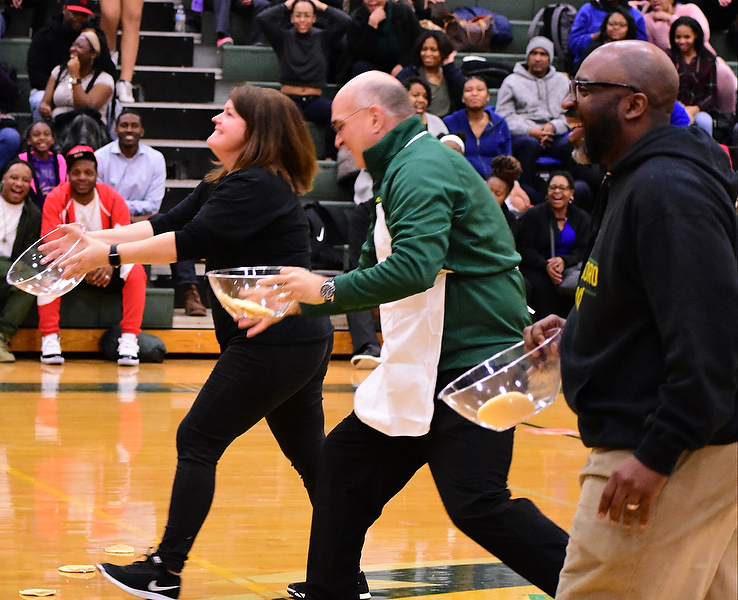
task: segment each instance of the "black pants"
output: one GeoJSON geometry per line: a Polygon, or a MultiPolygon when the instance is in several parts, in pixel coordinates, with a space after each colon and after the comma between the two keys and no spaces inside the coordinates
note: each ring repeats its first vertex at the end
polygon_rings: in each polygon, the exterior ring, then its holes
{"type": "Polygon", "coordinates": [[[230,443],[265,417],[281,449],[301,477],[312,502],[314,494],[319,457],[325,437],[322,401],[322,385],[331,355],[332,337],[319,342],[301,345],[276,345],[260,344],[239,335],[229,343],[178,429],[177,438],[178,462],[174,480],[168,520],[163,539],[157,551],[167,569],[180,571],[211,506],[214,493],[217,462],[230,443]]]}
{"type": "MultiPolygon", "coordinates": [[[[460,416],[440,400],[436,400],[430,432],[422,437],[389,437],[364,424],[353,413],[328,434],[321,459],[314,507],[307,570],[308,598],[340,600],[358,597],[357,580],[361,551],[367,530],[380,515],[385,504],[403,488],[417,470],[427,462],[445,507],[454,524],[463,532],[533,584],[553,596],[564,561],[568,536],[525,498],[512,499],[506,484],[512,456],[514,431],[499,433],[484,429],[460,416]]],[[[437,391],[463,372],[448,371],[439,374],[437,391]]]]}
{"type": "Polygon", "coordinates": [[[331,158],[335,160],[337,156],[337,149],[335,146],[335,132],[331,126],[331,113],[332,101],[318,96],[304,96],[290,95],[290,97],[297,106],[306,120],[314,123],[323,128],[324,134],[324,153],[327,158],[331,158]]]}
{"type": "Polygon", "coordinates": [[[526,288],[528,295],[528,303],[530,307],[536,311],[536,319],[552,314],[556,314],[566,319],[574,304],[574,299],[558,292],[556,286],[546,272],[522,266],[521,271],[527,283],[526,288]]]}

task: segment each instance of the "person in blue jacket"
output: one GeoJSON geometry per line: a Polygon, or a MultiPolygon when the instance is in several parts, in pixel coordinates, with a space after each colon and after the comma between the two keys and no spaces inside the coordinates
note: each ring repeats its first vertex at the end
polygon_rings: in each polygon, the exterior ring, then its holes
{"type": "Polygon", "coordinates": [[[619,6],[628,11],[635,21],[637,33],[636,38],[640,40],[648,41],[644,18],[638,10],[630,6],[626,0],[591,0],[579,9],[572,25],[568,39],[568,48],[573,57],[575,67],[580,63],[584,52],[591,43],[599,38],[601,25],[606,16],[619,6]]]}
{"type": "Polygon", "coordinates": [[[465,156],[481,176],[486,180],[492,173],[490,165],[491,160],[499,155],[512,155],[512,146],[510,130],[504,118],[497,114],[492,106],[487,106],[489,95],[486,82],[478,76],[472,76],[465,81],[462,95],[462,99],[465,109],[454,112],[443,119],[451,134],[463,133],[465,141],[465,156]]]}

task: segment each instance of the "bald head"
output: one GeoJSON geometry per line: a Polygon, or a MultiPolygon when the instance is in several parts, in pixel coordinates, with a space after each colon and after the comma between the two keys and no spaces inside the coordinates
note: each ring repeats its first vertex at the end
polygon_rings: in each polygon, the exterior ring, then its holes
{"type": "Polygon", "coordinates": [[[405,88],[394,76],[378,71],[370,71],[359,75],[348,82],[336,95],[336,99],[343,100],[348,100],[356,107],[376,105],[380,107],[388,117],[397,122],[413,116],[415,112],[405,88]]]}
{"type": "Polygon", "coordinates": [[[679,87],[679,76],[671,60],[666,53],[652,43],[638,40],[624,40],[606,44],[595,50],[583,62],[579,70],[586,70],[593,62],[605,67],[612,75],[612,80],[627,83],[644,94],[648,100],[649,106],[656,120],[661,120],[663,115],[670,117],[676,101],[679,87]]]}
{"type": "Polygon", "coordinates": [[[337,147],[344,147],[350,151],[358,167],[366,167],[364,151],[376,144],[395,127],[416,113],[410,100],[406,89],[397,79],[383,72],[371,71],[360,75],[349,81],[336,95],[332,104],[332,125],[336,132],[335,142],[337,147]]]}

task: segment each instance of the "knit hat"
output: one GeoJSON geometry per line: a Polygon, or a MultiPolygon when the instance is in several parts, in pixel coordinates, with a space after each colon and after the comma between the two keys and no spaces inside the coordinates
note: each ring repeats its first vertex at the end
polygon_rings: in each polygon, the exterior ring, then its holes
{"type": "Polygon", "coordinates": [[[552,41],[546,37],[542,36],[536,36],[531,39],[528,44],[526,50],[526,58],[534,49],[539,48],[543,49],[549,56],[550,61],[554,59],[554,45],[552,41]]]}

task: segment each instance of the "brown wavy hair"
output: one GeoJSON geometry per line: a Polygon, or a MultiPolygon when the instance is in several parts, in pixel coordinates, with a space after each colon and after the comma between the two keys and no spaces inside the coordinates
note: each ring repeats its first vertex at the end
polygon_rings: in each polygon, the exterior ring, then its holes
{"type": "MultiPolygon", "coordinates": [[[[232,90],[229,97],[233,104],[237,113],[246,121],[247,131],[245,144],[234,165],[233,170],[239,170],[248,166],[260,166],[283,177],[295,194],[304,194],[312,189],[313,181],[319,169],[316,157],[315,147],[303,117],[294,102],[285,95],[275,90],[248,85],[241,85],[232,90]]],[[[220,165],[206,175],[205,180],[209,182],[216,182],[229,173],[224,166],[220,165]]]]}

